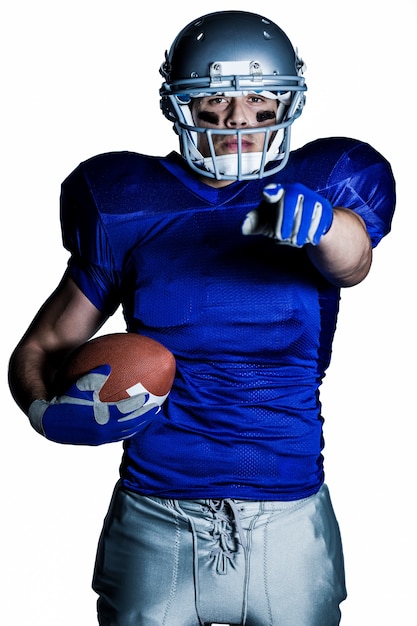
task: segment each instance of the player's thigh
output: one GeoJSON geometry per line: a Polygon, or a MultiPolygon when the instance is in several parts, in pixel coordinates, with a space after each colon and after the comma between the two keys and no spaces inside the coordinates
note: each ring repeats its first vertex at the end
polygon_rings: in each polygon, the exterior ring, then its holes
{"type": "Polygon", "coordinates": [[[340,620],[340,604],[346,597],[342,546],[338,523],[334,514],[327,487],[323,486],[318,494],[295,503],[265,503],[265,510],[253,532],[250,565],[248,596],[248,615],[247,626],[265,626],[278,624],[282,626],[336,626],[340,620]]]}
{"type": "Polygon", "coordinates": [[[143,498],[123,489],[116,488],[100,538],[93,581],[93,588],[99,596],[98,603],[99,622],[101,626],[196,626],[198,622],[195,609],[193,575],[192,543],[190,534],[183,519],[176,515],[175,510],[149,498],[143,498]],[[182,615],[177,613],[180,605],[182,615]]]}

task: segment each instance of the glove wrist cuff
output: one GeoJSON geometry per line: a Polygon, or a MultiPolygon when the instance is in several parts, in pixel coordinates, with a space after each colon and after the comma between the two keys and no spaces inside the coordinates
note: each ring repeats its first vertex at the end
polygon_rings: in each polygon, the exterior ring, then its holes
{"type": "Polygon", "coordinates": [[[50,403],[42,399],[37,399],[30,404],[28,411],[28,415],[30,423],[35,430],[41,435],[46,436],[42,425],[43,416],[50,403]]]}

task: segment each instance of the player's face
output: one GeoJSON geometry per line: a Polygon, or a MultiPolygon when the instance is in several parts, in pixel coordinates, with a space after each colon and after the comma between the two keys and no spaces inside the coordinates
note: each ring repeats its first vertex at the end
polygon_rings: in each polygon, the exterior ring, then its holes
{"type": "MultiPolygon", "coordinates": [[[[252,93],[240,96],[227,96],[219,94],[204,97],[193,101],[192,111],[195,124],[199,127],[214,129],[239,129],[263,127],[272,125],[276,122],[277,101],[252,93]]],[[[237,135],[228,134],[226,135],[216,134],[212,136],[216,155],[224,155],[238,152],[237,135]]],[[[263,133],[253,133],[242,136],[242,152],[262,152],[265,137],[263,133]]],[[[205,135],[199,135],[198,149],[204,157],[211,156],[205,135]]]]}

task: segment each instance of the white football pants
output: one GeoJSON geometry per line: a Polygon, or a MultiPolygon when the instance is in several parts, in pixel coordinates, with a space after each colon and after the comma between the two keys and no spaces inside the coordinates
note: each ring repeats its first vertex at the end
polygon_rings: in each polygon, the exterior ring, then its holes
{"type": "Polygon", "coordinates": [[[247,626],[337,626],[340,622],[340,604],[346,597],[342,548],[339,530],[326,485],[316,494],[303,500],[287,502],[228,500],[168,500],[141,496],[124,489],[117,484],[99,542],[93,586],[98,595],[98,621],[101,626],[206,626],[213,623],[247,626]]]}

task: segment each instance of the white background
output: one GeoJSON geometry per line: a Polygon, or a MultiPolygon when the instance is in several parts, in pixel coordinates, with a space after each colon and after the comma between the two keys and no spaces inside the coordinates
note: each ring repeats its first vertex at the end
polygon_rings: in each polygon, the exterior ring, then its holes
{"type": "MultiPolygon", "coordinates": [[[[415,293],[416,175],[415,50],[416,0],[314,0],[271,2],[261,9],[256,1],[231,1],[150,3],[139,0],[36,0],[16,0],[4,4],[0,18],[1,70],[1,272],[2,300],[1,347],[2,366],[0,568],[2,572],[0,622],[6,626],[89,626],[95,624],[95,599],[90,584],[97,539],[118,471],[121,450],[119,444],[95,449],[59,446],[42,439],[31,428],[9,395],[6,378],[8,356],[44,299],[49,295],[64,271],[67,255],[61,245],[58,212],[59,183],[82,160],[100,152],[125,149],[160,155],[177,148],[176,137],[159,110],[159,67],[166,49],[182,26],[200,15],[214,10],[237,9],[263,12],[285,30],[307,63],[308,98],[304,112],[293,128],[293,148],[319,136],[348,135],[368,141],[391,161],[398,184],[398,207],[391,234],[376,248],[372,272],[362,285],[344,291],[332,364],[323,387],[327,478],[344,537],[349,598],[343,605],[343,626],[407,626],[415,622],[416,556],[415,475],[415,293]]],[[[107,330],[125,330],[118,315],[107,330]]]]}

